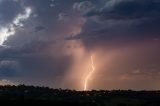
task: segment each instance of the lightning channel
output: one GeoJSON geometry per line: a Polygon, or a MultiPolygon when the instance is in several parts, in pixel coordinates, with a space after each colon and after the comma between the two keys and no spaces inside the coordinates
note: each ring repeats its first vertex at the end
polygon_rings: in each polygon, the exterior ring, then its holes
{"type": "Polygon", "coordinates": [[[84,83],[84,90],[85,92],[88,88],[87,89],[88,85],[88,81],[92,75],[95,70],[94,62],[92,54],[90,58],[91,60],[91,64],[90,64],[91,66],[91,70],[86,77],[84,83]]]}

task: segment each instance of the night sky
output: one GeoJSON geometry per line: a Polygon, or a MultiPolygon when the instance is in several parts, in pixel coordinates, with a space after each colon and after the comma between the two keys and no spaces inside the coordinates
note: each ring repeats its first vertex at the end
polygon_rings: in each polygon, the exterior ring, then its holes
{"type": "Polygon", "coordinates": [[[0,0],[0,85],[4,85],[9,84],[13,85],[24,84],[29,85],[48,86],[54,88],[66,88],[79,90],[83,90],[84,84],[84,80],[91,69],[91,63],[90,56],[93,55],[95,70],[88,81],[88,89],[118,89],[151,90],[160,89],[160,9],[160,0],[0,0]]]}

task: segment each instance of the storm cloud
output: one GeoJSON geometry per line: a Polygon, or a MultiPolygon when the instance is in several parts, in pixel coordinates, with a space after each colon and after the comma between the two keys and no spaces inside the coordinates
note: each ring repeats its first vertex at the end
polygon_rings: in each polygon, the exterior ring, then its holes
{"type": "Polygon", "coordinates": [[[160,37],[160,2],[157,0],[0,0],[0,29],[4,28],[8,28],[7,33],[12,31],[13,26],[15,32],[10,36],[5,39],[3,45],[0,46],[0,83],[5,84],[11,82],[17,84],[29,84],[47,86],[56,88],[58,87],[82,90],[83,86],[84,78],[90,65],[90,54],[94,55],[94,60],[96,71],[90,81],[89,89],[131,89],[129,88],[138,89],[159,89],[160,87],[158,84],[160,79],[159,75],[160,57],[159,59],[160,47],[159,39],[160,37]],[[26,8],[30,8],[31,10],[30,16],[26,19],[19,22],[22,24],[15,24],[14,21],[19,15],[24,16],[26,8]],[[149,82],[147,84],[143,82],[149,82]],[[12,25],[12,27],[7,26],[12,25]]]}

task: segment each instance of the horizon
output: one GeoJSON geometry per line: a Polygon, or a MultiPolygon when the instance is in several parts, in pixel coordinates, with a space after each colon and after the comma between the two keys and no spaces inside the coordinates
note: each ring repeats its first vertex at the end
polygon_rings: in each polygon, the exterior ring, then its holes
{"type": "Polygon", "coordinates": [[[160,91],[159,89],[155,90],[142,90],[144,89],[139,90],[127,89],[98,89],[84,90],[80,90],[65,88],[54,88],[47,86],[40,86],[36,85],[38,86],[34,85],[30,85],[21,84],[17,85],[0,85],[0,87],[27,87],[25,88],[30,87],[38,88],[36,87],[40,88],[44,89],[42,88],[47,89],[45,88],[52,90],[60,90],[65,91],[66,90],[80,92],[92,92],[97,91],[98,92],[107,91],[111,92],[114,91],[112,92],[117,91],[129,91],[133,92],[131,91],[136,92],[157,92],[157,90],[160,94],[159,90],[160,91]]]}

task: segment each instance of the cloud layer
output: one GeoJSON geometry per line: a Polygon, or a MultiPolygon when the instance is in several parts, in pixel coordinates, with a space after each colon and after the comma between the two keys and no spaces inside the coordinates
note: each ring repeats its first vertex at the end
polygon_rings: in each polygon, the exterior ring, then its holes
{"type": "Polygon", "coordinates": [[[159,41],[160,35],[160,2],[157,0],[66,0],[0,0],[0,46],[0,69],[1,83],[5,83],[4,79],[13,82],[38,85],[44,85],[57,88],[58,87],[82,90],[83,88],[84,79],[90,68],[89,66],[90,60],[90,54],[94,55],[96,71],[89,81],[90,85],[89,86],[90,89],[143,89],[159,89],[159,73],[160,60],[159,56],[160,50],[160,45],[159,41]],[[148,81],[148,84],[144,83],[148,81]]]}

